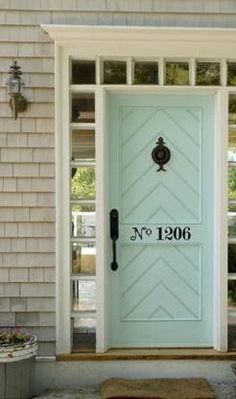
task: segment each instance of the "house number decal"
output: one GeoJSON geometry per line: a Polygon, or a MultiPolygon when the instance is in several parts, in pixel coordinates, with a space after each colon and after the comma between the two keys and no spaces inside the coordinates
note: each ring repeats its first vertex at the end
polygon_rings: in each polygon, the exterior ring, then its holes
{"type": "Polygon", "coordinates": [[[187,241],[191,239],[191,230],[189,226],[179,227],[181,226],[168,226],[164,227],[162,226],[158,226],[154,228],[150,228],[145,226],[141,226],[139,227],[132,227],[132,233],[130,236],[130,240],[132,241],[141,240],[145,239],[146,240],[150,237],[155,239],[157,241],[177,241],[182,240],[187,241]]]}

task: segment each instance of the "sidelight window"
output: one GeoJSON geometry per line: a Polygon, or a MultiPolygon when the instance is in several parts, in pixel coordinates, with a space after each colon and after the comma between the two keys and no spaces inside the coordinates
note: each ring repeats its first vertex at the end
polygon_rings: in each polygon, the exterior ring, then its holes
{"type": "Polygon", "coordinates": [[[95,220],[96,206],[95,147],[95,92],[83,90],[86,85],[94,84],[96,79],[95,70],[95,61],[83,61],[71,60],[71,82],[70,151],[70,174],[71,178],[70,187],[70,209],[71,231],[71,320],[72,350],[75,352],[94,351],[96,346],[96,224],[95,220]]]}
{"type": "MultiPolygon", "coordinates": [[[[236,348],[236,93],[231,92],[229,96],[229,139],[228,160],[229,164],[228,173],[228,234],[229,238],[228,253],[228,273],[229,278],[228,281],[228,306],[229,312],[228,325],[229,323],[228,330],[229,334],[228,338],[229,348],[236,348]]],[[[236,68],[232,67],[232,63],[228,65],[228,82],[233,83],[236,78],[236,68]]]]}

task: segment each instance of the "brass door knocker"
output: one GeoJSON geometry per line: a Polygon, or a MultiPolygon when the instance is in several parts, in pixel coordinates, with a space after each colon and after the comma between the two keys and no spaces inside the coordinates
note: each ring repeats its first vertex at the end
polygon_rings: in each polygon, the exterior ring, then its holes
{"type": "Polygon", "coordinates": [[[171,153],[168,147],[164,146],[165,142],[162,137],[159,137],[157,143],[156,141],[157,146],[153,149],[152,154],[152,158],[155,163],[158,164],[159,168],[158,170],[157,168],[157,172],[164,171],[166,171],[166,169],[164,169],[164,165],[169,161],[171,157],[171,153]]]}

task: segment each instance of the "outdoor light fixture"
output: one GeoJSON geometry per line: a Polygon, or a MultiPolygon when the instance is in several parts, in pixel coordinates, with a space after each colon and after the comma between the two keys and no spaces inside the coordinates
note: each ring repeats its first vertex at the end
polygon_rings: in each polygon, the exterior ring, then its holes
{"type": "Polygon", "coordinates": [[[28,104],[26,98],[22,95],[25,84],[21,77],[22,73],[21,68],[18,64],[17,66],[17,61],[14,61],[12,65],[11,64],[10,69],[8,72],[10,76],[9,77],[6,82],[6,86],[8,87],[8,91],[10,96],[10,100],[9,103],[11,108],[13,112],[14,118],[17,119],[18,112],[22,112],[26,110],[28,104]]]}

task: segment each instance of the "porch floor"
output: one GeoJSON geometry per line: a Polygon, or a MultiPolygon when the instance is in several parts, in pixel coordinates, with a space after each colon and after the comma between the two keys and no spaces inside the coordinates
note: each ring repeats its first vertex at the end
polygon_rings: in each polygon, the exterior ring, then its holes
{"type": "MultiPolygon", "coordinates": [[[[100,399],[100,391],[99,386],[95,387],[87,387],[75,389],[52,390],[48,390],[43,393],[34,399],[100,399]]],[[[236,386],[236,382],[234,383],[212,383],[210,384],[215,393],[217,399],[235,399],[236,386]]]]}

